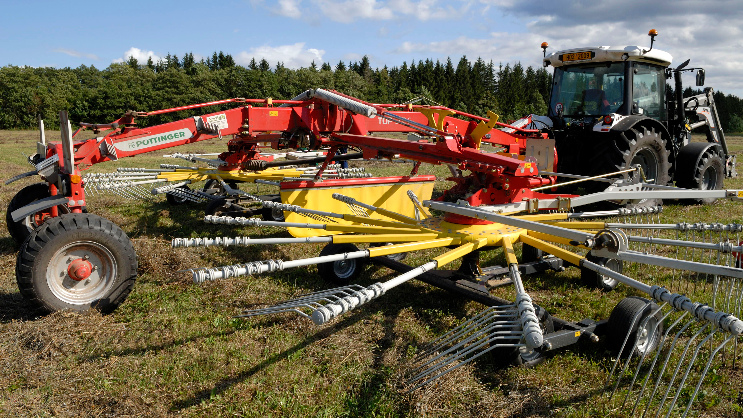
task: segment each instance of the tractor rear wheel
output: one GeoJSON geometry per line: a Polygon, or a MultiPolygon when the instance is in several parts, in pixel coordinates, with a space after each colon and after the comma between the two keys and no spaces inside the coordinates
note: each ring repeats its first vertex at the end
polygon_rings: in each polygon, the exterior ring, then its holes
{"type": "MultiPolygon", "coordinates": [[[[13,197],[8,206],[6,214],[6,221],[8,232],[19,247],[30,234],[44,222],[51,217],[50,208],[28,216],[18,222],[14,222],[11,216],[12,212],[27,205],[50,196],[49,186],[45,183],[36,183],[23,188],[13,197]]],[[[65,205],[58,205],[57,207],[59,214],[65,214],[70,212],[69,208],[65,205]]]]}
{"type": "MultiPolygon", "coordinates": [[[[591,161],[587,175],[592,176],[628,169],[639,165],[645,177],[647,183],[666,185],[671,181],[671,172],[670,153],[666,146],[666,139],[654,129],[640,126],[636,126],[626,131],[612,134],[610,138],[597,138],[590,150],[591,161]]],[[[627,206],[641,207],[661,205],[662,199],[643,199],[624,202],[627,206]]],[[[601,185],[595,181],[589,192],[596,192],[606,187],[605,183],[601,185]]],[[[627,178],[640,175],[638,172],[623,175],[627,178]]]]}
{"type": "Polygon", "coordinates": [[[109,314],[122,303],[133,288],[137,273],[137,256],[129,238],[117,225],[96,215],[85,213],[71,213],[50,219],[30,235],[21,248],[17,257],[16,278],[22,296],[41,309],[48,312],[67,310],[82,312],[93,308],[109,314]]]}

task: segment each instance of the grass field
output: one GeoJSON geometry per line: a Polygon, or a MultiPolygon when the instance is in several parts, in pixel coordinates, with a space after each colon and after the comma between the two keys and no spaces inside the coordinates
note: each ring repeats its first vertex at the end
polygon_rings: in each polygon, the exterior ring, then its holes
{"type": "MultiPolygon", "coordinates": [[[[282,228],[232,228],[203,224],[203,205],[172,206],[164,202],[125,201],[118,197],[96,196],[89,198],[89,210],[118,224],[132,239],[139,257],[139,279],[125,303],[111,315],[58,313],[40,316],[23,301],[15,282],[16,249],[4,225],[7,204],[19,188],[39,180],[33,177],[0,188],[0,267],[0,414],[7,416],[333,416],[367,417],[372,416],[569,416],[620,416],[608,409],[604,384],[612,360],[603,342],[579,344],[557,352],[535,368],[496,369],[487,355],[419,391],[404,393],[405,370],[415,349],[484,308],[415,280],[321,328],[290,314],[245,320],[232,318],[244,309],[285,300],[301,294],[331,287],[317,276],[315,266],[197,285],[181,269],[277,258],[288,260],[317,255],[323,246],[311,244],[242,248],[172,249],[171,237],[242,236],[286,236],[282,228]]],[[[527,289],[538,304],[565,320],[606,319],[618,301],[634,292],[622,285],[609,294],[581,287],[577,268],[525,278],[527,289]]],[[[694,414],[702,416],[739,416],[743,411],[738,393],[743,387],[739,358],[736,367],[715,371],[719,379],[694,414]]],[[[726,201],[710,205],[669,205],[663,215],[666,222],[697,221],[743,223],[743,203],[726,201]]],[[[37,132],[1,131],[0,136],[0,163],[3,180],[31,169],[22,153],[34,153],[37,132]]],[[[111,171],[118,167],[155,167],[163,161],[161,152],[94,167],[92,171],[111,171]]],[[[405,174],[410,164],[363,162],[373,174],[405,174]]],[[[396,276],[391,270],[371,266],[358,282],[364,285],[396,276]]],[[[184,146],[183,152],[212,152],[226,150],[224,143],[184,146]]],[[[423,166],[420,172],[438,175],[437,191],[446,188],[446,168],[423,166]]],[[[733,153],[743,151],[743,137],[728,138],[733,153]]],[[[411,265],[430,260],[431,251],[406,259],[411,265]]],[[[727,188],[743,189],[743,178],[727,180],[727,188]]],[[[262,192],[271,191],[270,186],[260,186],[262,192]]],[[[47,131],[48,139],[60,134],[47,131]]]]}

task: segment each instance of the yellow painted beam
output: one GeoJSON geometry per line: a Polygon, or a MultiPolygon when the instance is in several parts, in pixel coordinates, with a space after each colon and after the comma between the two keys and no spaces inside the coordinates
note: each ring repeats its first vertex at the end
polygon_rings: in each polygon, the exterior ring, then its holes
{"type": "Polygon", "coordinates": [[[585,257],[563,249],[562,248],[541,240],[528,235],[522,235],[520,238],[521,242],[532,246],[543,251],[558,257],[576,266],[580,266],[580,263],[585,257]]]}
{"type": "Polygon", "coordinates": [[[445,247],[451,245],[457,245],[461,242],[459,238],[443,238],[427,241],[417,242],[413,242],[370,248],[368,250],[371,257],[375,257],[401,253],[421,250],[434,248],[445,247]]]}
{"type": "Polygon", "coordinates": [[[515,254],[510,237],[504,236],[502,239],[502,245],[504,252],[508,264],[518,264],[518,260],[515,254]]]}
{"type": "Polygon", "coordinates": [[[434,258],[433,260],[437,261],[438,265],[436,266],[440,267],[447,264],[468,254],[478,249],[487,245],[488,241],[487,239],[481,239],[466,243],[442,255],[434,258]]]}
{"type": "Polygon", "coordinates": [[[349,232],[360,233],[375,234],[387,232],[392,233],[421,233],[420,229],[408,228],[394,228],[373,226],[353,225],[331,224],[326,224],[325,231],[332,231],[349,232]]]}
{"type": "Polygon", "coordinates": [[[438,234],[371,234],[369,235],[332,235],[333,243],[376,243],[399,242],[409,242],[429,240],[438,238],[438,234]]]}

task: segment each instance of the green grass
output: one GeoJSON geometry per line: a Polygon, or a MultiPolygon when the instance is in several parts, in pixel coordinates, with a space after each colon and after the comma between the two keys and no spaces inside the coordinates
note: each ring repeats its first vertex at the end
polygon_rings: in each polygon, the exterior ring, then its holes
{"type": "MultiPolygon", "coordinates": [[[[162,201],[141,202],[96,195],[89,200],[90,211],[118,223],[132,239],[139,257],[139,280],[124,304],[111,315],[58,313],[41,317],[27,306],[17,291],[14,271],[16,251],[4,225],[0,226],[0,392],[0,414],[10,416],[282,416],[356,417],[429,416],[599,416],[608,414],[603,386],[611,360],[604,344],[580,344],[559,351],[533,369],[510,368],[496,371],[488,355],[442,378],[436,384],[410,394],[402,390],[405,370],[418,347],[483,309],[481,305],[413,281],[321,328],[290,314],[245,320],[232,318],[246,308],[285,300],[300,294],[327,288],[312,266],[272,274],[194,285],[189,275],[175,272],[186,268],[224,265],[271,258],[294,259],[317,255],[323,246],[311,244],[244,248],[172,249],[169,240],[175,237],[252,235],[275,236],[285,234],[281,228],[242,228],[238,230],[202,223],[203,205],[171,206],[162,201]]],[[[609,294],[581,287],[577,268],[525,278],[526,286],[535,301],[559,317],[571,320],[607,318],[615,304],[633,291],[622,286],[609,294]]],[[[734,392],[742,387],[739,368],[714,372],[724,391],[707,388],[698,414],[736,416],[741,408],[734,392]]],[[[743,205],[727,200],[710,206],[668,205],[663,216],[669,222],[700,220],[743,223],[743,205]]],[[[5,179],[31,169],[21,152],[33,153],[36,132],[6,131],[0,133],[0,160],[5,179]]],[[[112,171],[117,167],[156,167],[174,149],[96,166],[94,172],[112,171]]],[[[367,170],[376,175],[405,174],[411,164],[366,162],[367,170]]],[[[358,282],[364,285],[396,276],[385,268],[369,266],[358,282]]],[[[437,193],[447,189],[447,168],[423,165],[420,172],[437,174],[437,193]]],[[[39,180],[32,178],[0,187],[0,198],[6,204],[21,187],[39,180]]],[[[180,152],[223,152],[225,142],[184,146],[180,152]]],[[[415,265],[429,260],[434,250],[411,255],[405,262],[415,265]]],[[[730,150],[739,154],[743,148],[743,137],[730,138],[730,150]]],[[[726,186],[743,189],[743,179],[731,179],[726,186]]],[[[495,252],[487,256],[487,263],[497,263],[503,258],[495,252]]],[[[496,294],[510,299],[511,289],[501,289],[496,294]]],[[[270,186],[258,186],[261,192],[271,192],[270,186]]]]}

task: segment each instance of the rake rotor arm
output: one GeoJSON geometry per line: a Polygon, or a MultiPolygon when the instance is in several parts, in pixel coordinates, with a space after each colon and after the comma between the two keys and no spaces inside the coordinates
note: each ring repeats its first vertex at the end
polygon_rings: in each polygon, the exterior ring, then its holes
{"type": "Polygon", "coordinates": [[[676,309],[685,311],[690,313],[698,319],[712,324],[720,328],[733,335],[740,335],[743,331],[743,321],[732,315],[721,311],[719,312],[704,304],[696,302],[692,302],[689,298],[679,294],[673,293],[662,287],[654,285],[652,286],[633,279],[622,274],[584,259],[581,263],[581,266],[612,278],[622,283],[649,295],[654,299],[659,301],[668,303],[676,309]]]}

